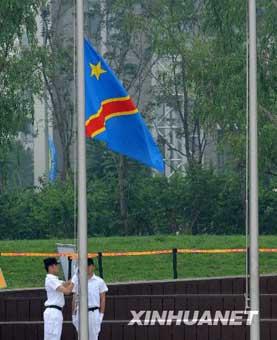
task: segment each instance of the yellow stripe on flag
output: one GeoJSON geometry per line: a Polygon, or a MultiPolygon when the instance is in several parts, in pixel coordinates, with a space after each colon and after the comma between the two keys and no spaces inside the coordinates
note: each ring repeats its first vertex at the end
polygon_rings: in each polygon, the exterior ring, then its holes
{"type": "Polygon", "coordinates": [[[7,285],[2,271],[0,267],[0,289],[8,288],[7,287],[7,285]]]}

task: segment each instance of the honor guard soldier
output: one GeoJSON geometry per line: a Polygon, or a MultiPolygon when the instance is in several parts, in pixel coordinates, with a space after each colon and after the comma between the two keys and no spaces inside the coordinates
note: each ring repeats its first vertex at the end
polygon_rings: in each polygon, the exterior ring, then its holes
{"type": "Polygon", "coordinates": [[[43,315],[44,321],[44,340],[60,340],[62,331],[63,321],[63,317],[62,310],[65,303],[64,294],[71,294],[73,287],[73,283],[70,281],[64,282],[58,279],[59,268],[57,259],[52,257],[44,259],[44,265],[47,272],[45,283],[45,287],[47,295],[47,299],[45,303],[46,308],[43,315]]]}
{"type": "MultiPolygon", "coordinates": [[[[89,340],[98,340],[98,336],[101,329],[101,325],[103,318],[105,310],[106,298],[106,292],[109,290],[103,279],[99,277],[94,274],[95,267],[94,262],[92,258],[88,258],[88,310],[89,332],[89,340]]],[[[78,275],[76,274],[72,277],[72,281],[74,285],[73,292],[74,293],[72,305],[72,320],[75,327],[78,332],[79,323],[78,300],[78,275]]]]}

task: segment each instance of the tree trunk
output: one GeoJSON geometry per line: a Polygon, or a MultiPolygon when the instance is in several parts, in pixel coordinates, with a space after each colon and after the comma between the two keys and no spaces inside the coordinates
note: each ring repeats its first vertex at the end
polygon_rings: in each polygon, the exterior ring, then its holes
{"type": "Polygon", "coordinates": [[[62,144],[63,159],[62,157],[61,177],[62,181],[65,181],[71,173],[71,169],[70,154],[70,145],[63,146],[62,144]]]}
{"type": "Polygon", "coordinates": [[[125,156],[119,156],[118,176],[119,184],[119,192],[120,208],[120,212],[121,220],[124,230],[124,234],[128,236],[129,230],[128,212],[127,191],[127,182],[128,184],[127,175],[127,170],[126,161],[124,157],[125,156]]]}

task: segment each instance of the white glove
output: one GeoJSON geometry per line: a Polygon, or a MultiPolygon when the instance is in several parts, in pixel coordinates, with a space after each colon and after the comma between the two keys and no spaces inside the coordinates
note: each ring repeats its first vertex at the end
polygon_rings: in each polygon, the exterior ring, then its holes
{"type": "Polygon", "coordinates": [[[79,270],[78,266],[76,266],[72,276],[76,275],[77,277],[79,274],[79,270]]]}
{"type": "Polygon", "coordinates": [[[100,321],[100,325],[102,323],[104,315],[105,314],[100,312],[99,317],[100,321]]]}

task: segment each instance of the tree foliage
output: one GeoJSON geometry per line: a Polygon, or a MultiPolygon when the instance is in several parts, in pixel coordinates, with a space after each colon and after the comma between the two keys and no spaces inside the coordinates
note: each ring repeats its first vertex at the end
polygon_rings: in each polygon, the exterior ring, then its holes
{"type": "Polygon", "coordinates": [[[17,0],[3,0],[0,4],[0,104],[0,161],[1,165],[0,174],[1,181],[0,186],[0,190],[5,188],[8,176],[6,164],[10,147],[18,133],[26,128],[26,123],[32,119],[34,107],[34,94],[39,93],[40,87],[38,68],[39,63],[36,52],[36,16],[39,10],[41,4],[41,0],[29,0],[25,1],[17,0]]]}
{"type": "MultiPolygon", "coordinates": [[[[170,179],[163,177],[142,176],[133,178],[129,184],[128,193],[129,235],[143,235],[180,233],[189,234],[245,234],[244,193],[238,175],[216,174],[209,170],[196,170],[198,173],[192,173],[185,177],[180,174],[176,174],[170,179]]],[[[41,191],[34,191],[30,189],[13,191],[0,196],[0,208],[1,212],[0,221],[1,239],[32,238],[68,238],[73,237],[76,226],[76,191],[72,182],[68,180],[45,186],[41,191]]],[[[118,197],[118,190],[116,178],[110,177],[108,182],[101,178],[95,179],[88,184],[88,228],[90,236],[97,236],[126,235],[126,231],[121,219],[118,197]]],[[[277,181],[266,188],[260,187],[260,229],[262,234],[275,234],[277,218],[276,211],[276,193],[277,181]]]]}

